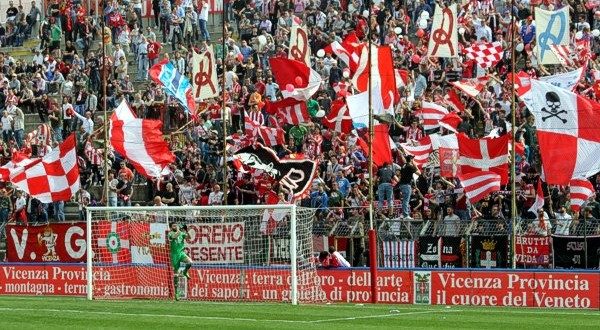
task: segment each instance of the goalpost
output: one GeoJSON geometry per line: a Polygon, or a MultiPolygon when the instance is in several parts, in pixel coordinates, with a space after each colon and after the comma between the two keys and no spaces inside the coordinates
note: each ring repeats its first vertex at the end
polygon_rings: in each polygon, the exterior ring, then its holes
{"type": "Polygon", "coordinates": [[[314,210],[293,205],[272,205],[189,207],[88,207],[86,216],[87,254],[87,299],[164,299],[218,301],[270,301],[289,302],[293,304],[325,301],[326,297],[319,283],[312,248],[312,227],[314,210]],[[178,234],[168,235],[175,229],[185,233],[184,252],[193,261],[189,271],[185,272],[186,261],[171,256],[170,239],[178,234]],[[184,262],[178,265],[174,258],[184,262]]]}

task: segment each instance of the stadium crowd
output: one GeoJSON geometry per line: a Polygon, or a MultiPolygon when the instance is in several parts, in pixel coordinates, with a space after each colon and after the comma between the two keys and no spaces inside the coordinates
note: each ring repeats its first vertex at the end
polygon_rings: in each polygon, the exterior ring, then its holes
{"type": "MultiPolygon", "coordinates": [[[[322,87],[309,103],[311,122],[285,127],[286,143],[274,148],[280,157],[300,154],[319,161],[318,176],[301,204],[318,209],[315,227],[325,231],[338,222],[363,221],[367,214],[369,178],[374,180],[374,194],[378,202],[377,221],[402,218],[413,221],[460,222],[489,218],[510,227],[510,186],[474,205],[469,204],[457,178],[443,178],[435,167],[418,168],[400,147],[392,151],[394,162],[375,170],[376,177],[368,177],[367,153],[356,146],[357,133],[343,134],[323,128],[318,109],[328,114],[340,84],[349,84],[343,73],[344,63],[330,53],[317,57],[318,51],[353,30],[360,39],[392,46],[395,66],[410,71],[393,119],[388,122],[391,138],[397,144],[429,135],[415,114],[424,100],[441,103],[450,88],[449,81],[493,75],[478,97],[460,96],[466,106],[458,131],[473,137],[483,137],[495,130],[500,136],[510,131],[511,85],[503,83],[511,69],[511,45],[517,43],[516,66],[534,78],[570,70],[574,67],[539,65],[534,51],[533,8],[570,8],[572,34],[591,40],[592,50],[591,68],[595,68],[600,44],[592,31],[600,27],[600,2],[554,0],[509,2],[492,0],[459,2],[460,16],[459,42],[461,49],[483,41],[500,41],[505,53],[499,64],[485,71],[463,55],[452,59],[426,57],[434,6],[453,1],[375,1],[370,3],[359,0],[224,0],[224,15],[226,22],[225,50],[216,36],[222,27],[208,25],[213,12],[208,1],[153,0],[148,20],[142,17],[142,0],[101,2],[100,16],[80,1],[52,0],[46,9],[33,4],[29,13],[11,3],[6,11],[7,19],[0,27],[0,42],[4,50],[0,55],[0,108],[2,112],[2,139],[0,147],[4,164],[12,159],[16,150],[33,157],[42,156],[73,131],[78,135],[82,188],[74,198],[82,211],[90,204],[131,205],[140,200],[152,200],[151,205],[266,204],[285,199],[277,182],[264,175],[256,177],[236,170],[229,161],[229,176],[224,178],[222,168],[223,124],[234,147],[243,137],[245,111],[252,111],[266,117],[257,106],[265,100],[275,101],[282,95],[268,67],[270,57],[287,57],[290,28],[295,16],[308,26],[313,68],[323,77],[322,87]],[[121,156],[104,147],[102,111],[111,111],[125,98],[140,118],[162,119],[177,161],[171,165],[171,174],[157,180],[140,178],[121,156]],[[227,94],[226,123],[222,121],[221,99],[201,103],[199,119],[184,126],[189,120],[182,108],[148,77],[149,68],[163,58],[169,58],[180,72],[191,75],[191,49],[202,49],[210,43],[215,46],[218,76],[224,75],[227,94]],[[32,60],[14,59],[9,47],[17,47],[30,38],[40,39],[32,60]],[[25,131],[24,114],[37,114],[41,125],[35,134],[25,131]],[[104,184],[104,167],[109,167],[108,196],[93,188],[104,184]],[[106,109],[103,109],[102,72],[107,72],[106,109]],[[144,185],[148,195],[134,198],[134,190],[144,185]],[[102,60],[102,38],[107,56],[102,60]],[[104,153],[108,152],[109,163],[104,163],[104,153]],[[511,23],[511,13],[518,21],[511,23]],[[228,188],[224,196],[224,179],[228,188]],[[220,58],[225,51],[225,64],[220,58]]],[[[517,175],[517,209],[520,217],[534,219],[539,215],[527,212],[535,200],[540,167],[534,122],[524,104],[515,104],[517,139],[525,145],[523,155],[518,155],[514,164],[517,175]]],[[[64,221],[64,202],[42,204],[7,185],[0,193],[0,221],[64,221]]],[[[567,187],[545,186],[546,206],[540,216],[554,228],[560,220],[568,222],[561,233],[577,232],[578,219],[585,217],[595,224],[600,218],[600,204],[594,195],[578,215],[571,211],[567,187]]],[[[576,89],[592,98],[600,97],[592,87],[595,79],[589,69],[576,89]]],[[[591,179],[597,192],[600,188],[600,176],[591,179]]]]}

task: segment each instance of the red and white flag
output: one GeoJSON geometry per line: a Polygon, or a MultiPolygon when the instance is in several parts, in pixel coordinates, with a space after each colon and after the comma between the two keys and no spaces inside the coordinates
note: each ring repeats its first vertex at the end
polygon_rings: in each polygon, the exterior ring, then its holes
{"type": "Polygon", "coordinates": [[[271,70],[277,83],[281,88],[281,92],[284,98],[284,99],[291,98],[301,101],[305,101],[311,98],[319,89],[323,80],[318,73],[303,62],[278,57],[276,58],[270,58],[269,61],[271,70]],[[294,86],[291,92],[286,89],[288,85],[294,86]]]}
{"type": "Polygon", "coordinates": [[[137,118],[124,100],[115,110],[110,120],[110,142],[115,151],[127,159],[141,175],[147,178],[156,178],[169,173],[169,165],[175,161],[175,156],[171,151],[168,143],[164,140],[162,130],[162,122],[158,120],[141,119],[137,118]]]}
{"type": "Polygon", "coordinates": [[[491,43],[480,43],[464,49],[463,51],[466,55],[467,58],[474,59],[481,68],[486,68],[491,67],[498,63],[502,59],[503,55],[503,50],[502,46],[500,42],[495,42],[491,43]]]}
{"type": "Polygon", "coordinates": [[[597,158],[600,153],[600,131],[597,126],[600,121],[600,104],[594,101],[569,91],[541,81],[531,80],[531,90],[522,97],[529,110],[534,116],[539,148],[545,180],[548,184],[568,185],[573,177],[590,177],[600,171],[600,163],[597,158]]]}
{"type": "Polygon", "coordinates": [[[245,133],[248,138],[256,139],[260,137],[263,141],[265,145],[272,146],[284,144],[285,138],[283,130],[279,128],[271,128],[263,126],[256,122],[250,119],[250,118],[247,114],[245,117],[245,133]]]}
{"type": "Polygon", "coordinates": [[[578,212],[583,204],[587,202],[589,198],[593,195],[595,191],[593,186],[591,182],[584,178],[582,179],[572,179],[570,183],[570,190],[569,188],[571,203],[571,209],[576,212],[578,212]]]}
{"type": "Polygon", "coordinates": [[[428,162],[430,155],[433,151],[432,140],[431,142],[430,136],[426,136],[418,141],[412,141],[405,143],[401,143],[400,145],[407,155],[412,155],[416,166],[420,169],[428,162]]]}
{"type": "Polygon", "coordinates": [[[332,102],[330,111],[322,120],[323,126],[341,133],[349,133],[353,130],[353,125],[349,110],[344,99],[343,98],[339,98],[332,102]]]}
{"type": "Polygon", "coordinates": [[[488,138],[478,139],[471,139],[463,134],[457,134],[460,159],[458,160],[461,167],[461,173],[468,174],[473,172],[490,171],[500,175],[502,184],[508,183],[508,143],[511,135],[507,134],[498,138],[492,139],[488,138]]]}
{"type": "Polygon", "coordinates": [[[461,79],[460,81],[450,82],[453,86],[457,88],[463,92],[467,95],[472,97],[476,97],[485,87],[488,79],[478,78],[476,79],[461,79]]]}
{"type": "Polygon", "coordinates": [[[550,45],[550,49],[558,59],[562,65],[570,66],[574,66],[575,62],[573,58],[574,53],[569,45],[560,45],[552,44],[554,45],[550,45]]]}
{"type": "Polygon", "coordinates": [[[457,133],[457,129],[458,127],[462,122],[462,117],[461,119],[456,113],[452,112],[447,114],[439,121],[439,126],[443,127],[452,132],[457,133]]]}
{"type": "Polygon", "coordinates": [[[360,57],[362,52],[363,47],[365,47],[364,42],[362,44],[354,32],[350,32],[344,39],[342,43],[335,41],[329,45],[324,48],[324,51],[335,55],[343,62],[348,66],[352,73],[356,72],[360,61],[360,57]]]}
{"type": "Polygon", "coordinates": [[[372,46],[371,65],[373,71],[370,75],[368,47],[364,47],[361,54],[359,66],[355,74],[352,78],[352,82],[355,88],[360,92],[366,92],[369,88],[369,76],[371,76],[371,86],[375,85],[379,86],[384,109],[392,109],[394,104],[400,101],[399,93],[396,84],[396,75],[394,74],[394,68],[392,52],[389,46],[372,46]]]}
{"type": "Polygon", "coordinates": [[[541,179],[538,179],[538,181],[536,189],[536,196],[535,200],[533,204],[528,210],[530,212],[537,214],[537,211],[543,208],[545,204],[545,201],[542,187],[542,183],[541,179]]]}
{"type": "Polygon", "coordinates": [[[424,101],[422,103],[422,108],[415,113],[417,117],[421,118],[423,127],[426,130],[430,130],[435,129],[440,127],[440,120],[448,114],[448,110],[445,108],[437,104],[424,101]]]}
{"type": "Polygon", "coordinates": [[[22,167],[20,171],[11,173],[10,177],[10,181],[20,189],[32,197],[37,199],[44,203],[49,203],[59,201],[68,201],[80,189],[80,178],[76,152],[76,142],[75,135],[71,134],[65,141],[41,158],[22,167]]]}
{"type": "Polygon", "coordinates": [[[409,82],[409,71],[404,69],[395,69],[396,81],[396,87],[398,88],[407,86],[409,82]]]}
{"type": "Polygon", "coordinates": [[[499,191],[501,184],[501,177],[496,173],[489,171],[479,171],[466,174],[462,173],[458,176],[464,189],[465,194],[471,203],[476,203],[490,194],[495,191],[499,191]]]}
{"type": "Polygon", "coordinates": [[[266,102],[266,111],[270,114],[276,116],[281,119],[282,122],[293,125],[296,125],[310,121],[310,119],[305,101],[299,101],[293,98],[287,98],[280,101],[272,102],[266,102]]]}
{"type": "Polygon", "coordinates": [[[10,181],[10,176],[15,173],[22,170],[23,167],[28,165],[33,162],[37,161],[37,158],[32,159],[20,152],[16,151],[13,153],[11,161],[0,167],[0,181],[6,182],[10,181]]]}
{"type": "MultiPolygon", "coordinates": [[[[384,267],[407,268],[411,268],[415,267],[416,248],[415,241],[382,241],[382,248],[384,263],[384,267]]],[[[400,222],[396,222],[391,225],[390,231],[393,233],[400,233],[401,228],[397,228],[402,224],[400,222]]]]}

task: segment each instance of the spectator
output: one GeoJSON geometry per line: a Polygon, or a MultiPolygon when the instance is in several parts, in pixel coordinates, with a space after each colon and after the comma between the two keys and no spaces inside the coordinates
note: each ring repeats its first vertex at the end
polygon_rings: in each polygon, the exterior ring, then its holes
{"type": "Polygon", "coordinates": [[[332,246],[330,246],[329,249],[329,253],[331,257],[337,259],[337,264],[341,265],[338,267],[351,267],[351,264],[332,246]]]}
{"type": "Polygon", "coordinates": [[[214,184],[212,192],[210,192],[208,199],[208,205],[222,205],[223,201],[223,193],[220,189],[220,187],[218,184],[214,184]]]}

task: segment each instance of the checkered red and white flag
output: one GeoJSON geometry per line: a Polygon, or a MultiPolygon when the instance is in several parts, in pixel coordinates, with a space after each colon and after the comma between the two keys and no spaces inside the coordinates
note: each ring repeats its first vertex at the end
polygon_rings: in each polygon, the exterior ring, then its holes
{"type": "Polygon", "coordinates": [[[79,169],[77,164],[76,145],[75,135],[71,134],[65,141],[42,158],[23,167],[21,172],[11,173],[10,181],[21,190],[44,203],[48,203],[58,201],[68,201],[76,192],[80,187],[80,182],[79,169]]]}
{"type": "Polygon", "coordinates": [[[464,49],[463,51],[469,59],[474,59],[481,68],[485,68],[492,67],[502,59],[503,55],[503,50],[502,46],[500,42],[495,42],[491,43],[483,43],[472,46],[464,49]]]}

